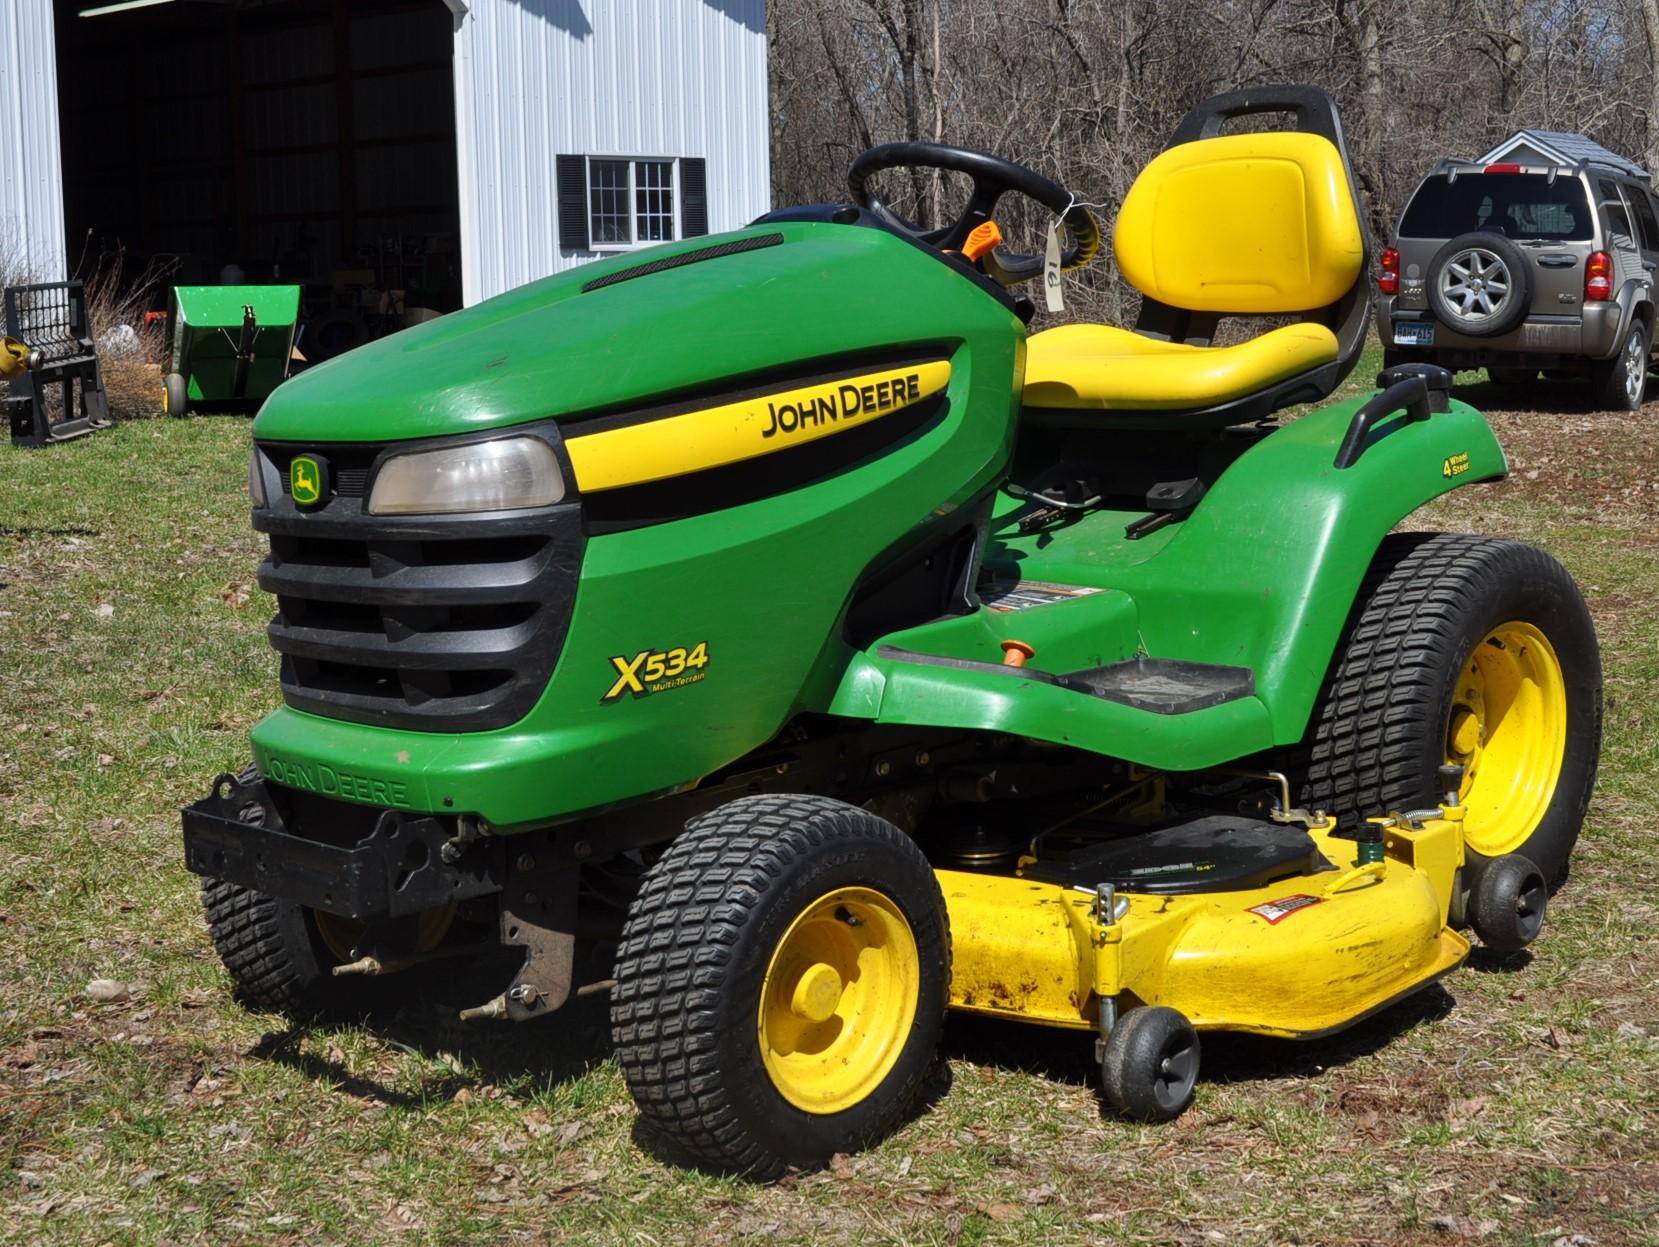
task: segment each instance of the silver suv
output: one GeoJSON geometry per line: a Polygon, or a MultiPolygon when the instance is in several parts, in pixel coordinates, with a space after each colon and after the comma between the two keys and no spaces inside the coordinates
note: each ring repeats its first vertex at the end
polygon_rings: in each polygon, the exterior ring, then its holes
{"type": "Polygon", "coordinates": [[[1487,164],[1443,159],[1424,179],[1406,204],[1394,242],[1382,255],[1376,313],[1386,366],[1417,360],[1456,369],[1483,367],[1497,384],[1521,386],[1545,374],[1588,379],[1605,407],[1633,411],[1642,403],[1655,325],[1654,276],[1659,267],[1659,204],[1643,179],[1597,164],[1487,164]]]}

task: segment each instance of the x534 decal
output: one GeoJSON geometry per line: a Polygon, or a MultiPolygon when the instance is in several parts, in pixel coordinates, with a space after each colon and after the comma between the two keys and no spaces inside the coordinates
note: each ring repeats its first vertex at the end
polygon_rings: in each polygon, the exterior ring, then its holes
{"type": "Polygon", "coordinates": [[[641,650],[632,657],[616,656],[609,659],[614,669],[614,681],[601,700],[602,705],[619,699],[626,693],[636,698],[702,681],[709,660],[706,642],[699,642],[691,648],[675,647],[661,651],[641,650]]]}

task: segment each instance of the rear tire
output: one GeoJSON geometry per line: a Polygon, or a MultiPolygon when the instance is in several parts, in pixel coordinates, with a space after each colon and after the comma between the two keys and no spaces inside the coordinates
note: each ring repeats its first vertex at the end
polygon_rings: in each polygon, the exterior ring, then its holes
{"type": "Polygon", "coordinates": [[[1433,806],[1439,800],[1437,769],[1449,761],[1469,767],[1464,780],[1465,836],[1475,874],[1485,860],[1516,852],[1536,863],[1551,886],[1563,881],[1593,787],[1600,746],[1602,710],[1600,656],[1588,609],[1570,575],[1550,555],[1518,541],[1455,534],[1401,534],[1387,537],[1367,573],[1304,738],[1300,805],[1332,811],[1347,826],[1374,814],[1433,806]]]}
{"type": "Polygon", "coordinates": [[[717,1170],[770,1179],[864,1146],[892,1129],[914,1103],[935,1054],[947,1002],[949,939],[944,903],[931,867],[914,842],[892,825],[857,807],[824,797],[767,795],[738,799],[693,821],[647,874],[630,911],[618,951],[611,1014],[619,1062],[642,1116],[694,1161],[717,1170]]]}
{"type": "Polygon", "coordinates": [[[1642,406],[1645,396],[1649,354],[1651,349],[1650,329],[1642,320],[1634,319],[1627,331],[1619,350],[1612,359],[1596,362],[1592,378],[1596,402],[1603,409],[1615,411],[1636,411],[1642,406]]]}

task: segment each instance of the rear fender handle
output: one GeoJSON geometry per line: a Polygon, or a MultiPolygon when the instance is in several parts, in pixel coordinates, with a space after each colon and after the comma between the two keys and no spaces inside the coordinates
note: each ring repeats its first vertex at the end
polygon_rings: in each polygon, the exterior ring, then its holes
{"type": "Polygon", "coordinates": [[[1426,364],[1404,364],[1387,370],[1378,376],[1378,383],[1386,387],[1360,407],[1354,414],[1333,461],[1334,468],[1345,469],[1356,464],[1372,442],[1371,433],[1396,414],[1405,413],[1405,424],[1426,421],[1435,413],[1448,411],[1451,375],[1446,369],[1426,364]]]}

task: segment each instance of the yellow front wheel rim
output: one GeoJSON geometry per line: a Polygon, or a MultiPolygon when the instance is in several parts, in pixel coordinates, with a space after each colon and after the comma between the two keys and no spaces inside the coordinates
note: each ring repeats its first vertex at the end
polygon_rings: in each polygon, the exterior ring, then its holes
{"type": "Polygon", "coordinates": [[[832,1114],[858,1105],[882,1083],[900,1057],[915,1020],[920,980],[920,958],[911,926],[891,899],[872,889],[853,887],[832,890],[807,907],[793,922],[773,952],[760,993],[758,1035],[763,1064],[776,1089],[792,1105],[811,1114],[832,1114]]]}
{"type": "MultiPolygon", "coordinates": [[[[368,928],[365,923],[331,914],[321,910],[312,910],[318,933],[331,954],[342,963],[353,961],[353,951],[368,928]]],[[[452,903],[420,912],[415,917],[413,953],[424,953],[436,948],[448,932],[454,920],[456,908],[452,903]]]]}
{"type": "Polygon", "coordinates": [[[1477,645],[1460,675],[1446,727],[1446,760],[1466,768],[1462,786],[1465,841],[1470,849],[1489,858],[1515,851],[1528,840],[1544,818],[1553,799],[1562,768],[1567,732],[1566,690],[1560,661],[1546,636],[1531,623],[1512,621],[1492,629],[1477,645]]]}

